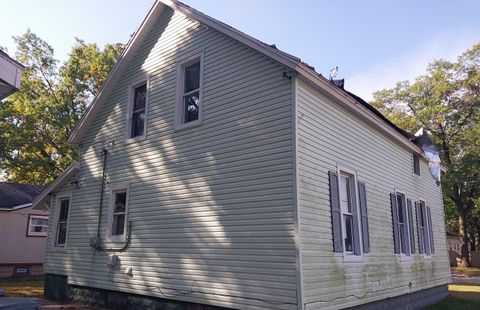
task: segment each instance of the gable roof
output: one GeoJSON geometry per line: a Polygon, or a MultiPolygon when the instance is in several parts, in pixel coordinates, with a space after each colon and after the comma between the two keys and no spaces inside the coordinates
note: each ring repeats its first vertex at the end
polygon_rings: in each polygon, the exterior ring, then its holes
{"type": "Polygon", "coordinates": [[[46,186],[41,186],[25,184],[19,184],[0,182],[0,210],[4,210],[9,211],[21,208],[30,206],[35,197],[37,197],[40,193],[46,186]]]}
{"type": "Polygon", "coordinates": [[[131,38],[95,99],[86,111],[69,137],[69,143],[80,143],[88,127],[93,121],[96,115],[100,110],[117,80],[140,45],[154,22],[154,17],[159,15],[167,6],[174,10],[182,13],[187,17],[197,21],[239,42],[274,60],[295,72],[297,76],[314,88],[351,112],[357,115],[406,148],[418,154],[426,159],[421,149],[409,140],[398,127],[389,121],[362,99],[336,86],[300,59],[278,49],[273,45],[269,45],[258,40],[226,24],[204,14],[178,1],[161,0],[155,2],[151,9],[135,34],[131,38]]]}
{"type": "Polygon", "coordinates": [[[71,176],[75,175],[80,169],[80,163],[74,162],[61,174],[57,178],[41,191],[41,193],[32,201],[32,205],[34,209],[45,209],[44,203],[48,197],[51,193],[53,191],[60,186],[65,184],[71,176]]]}

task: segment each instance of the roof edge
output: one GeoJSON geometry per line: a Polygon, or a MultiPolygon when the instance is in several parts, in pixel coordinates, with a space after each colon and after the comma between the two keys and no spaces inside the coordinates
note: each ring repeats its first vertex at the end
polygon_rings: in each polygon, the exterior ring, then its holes
{"type": "Polygon", "coordinates": [[[64,184],[64,181],[73,174],[78,172],[80,169],[80,163],[78,162],[74,162],[61,174],[46,188],[35,198],[31,204],[33,207],[33,209],[42,209],[42,204],[46,199],[48,195],[58,187],[64,184]]]}
{"type": "Polygon", "coordinates": [[[79,144],[86,130],[85,127],[89,125],[95,115],[95,111],[99,109],[99,104],[103,104],[104,99],[111,91],[116,81],[117,75],[121,73],[122,70],[129,62],[132,52],[135,52],[134,44],[135,44],[138,38],[142,36],[151,18],[158,9],[160,1],[156,1],[152,6],[138,28],[130,38],[115,64],[109,73],[106,80],[102,85],[98,93],[75,126],[68,138],[67,142],[71,144],[79,144]]]}

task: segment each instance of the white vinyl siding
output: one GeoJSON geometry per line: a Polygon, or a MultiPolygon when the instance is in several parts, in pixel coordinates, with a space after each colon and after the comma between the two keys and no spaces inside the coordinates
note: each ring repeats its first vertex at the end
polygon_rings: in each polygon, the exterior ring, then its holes
{"type": "MultiPolygon", "coordinates": [[[[409,262],[401,262],[393,252],[392,215],[390,205],[390,194],[396,186],[404,189],[413,202],[417,196],[425,197],[431,207],[433,226],[433,233],[437,244],[445,243],[444,217],[441,191],[429,174],[418,176],[412,173],[412,152],[402,147],[361,119],[345,110],[337,103],[313,89],[299,79],[296,90],[297,108],[298,180],[299,184],[301,257],[303,294],[304,309],[333,309],[346,308],[381,299],[420,290],[450,282],[447,251],[437,251],[430,260],[416,259],[422,257],[418,254],[409,262]],[[366,184],[370,243],[370,253],[363,253],[363,262],[347,263],[343,261],[342,254],[333,252],[331,214],[330,208],[328,172],[336,169],[339,164],[345,165],[356,171],[357,178],[366,184]]],[[[421,160],[421,169],[428,172],[428,163],[421,160]]]]}
{"type": "MultiPolygon", "coordinates": [[[[68,283],[240,309],[297,309],[297,288],[293,182],[292,81],[281,76],[285,68],[246,47],[167,8],[158,19],[82,141],[81,155],[80,188],[73,191],[67,254],[63,255],[53,252],[47,253],[46,272],[57,274],[68,274],[68,283]],[[133,266],[133,277],[123,274],[124,268],[112,269],[106,266],[106,252],[93,253],[88,240],[96,235],[103,160],[101,155],[104,141],[115,141],[114,148],[108,151],[107,176],[100,236],[107,236],[107,207],[110,184],[129,183],[128,221],[132,222],[131,243],[126,251],[118,253],[122,266],[133,266]],[[201,50],[204,55],[203,116],[202,125],[188,130],[175,131],[175,102],[177,94],[177,64],[201,50]],[[150,76],[147,139],[125,144],[125,120],[129,85],[144,76],[150,76]],[[192,294],[178,294],[193,289],[192,294]]],[[[106,246],[117,246],[107,241],[106,246]]],[[[58,190],[60,195],[67,187],[58,190]]]]}

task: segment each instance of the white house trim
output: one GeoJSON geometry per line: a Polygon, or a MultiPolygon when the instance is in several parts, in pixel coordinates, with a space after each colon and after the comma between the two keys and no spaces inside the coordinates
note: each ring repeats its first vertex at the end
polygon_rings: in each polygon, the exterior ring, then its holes
{"type": "Polygon", "coordinates": [[[33,209],[42,210],[46,209],[45,203],[44,203],[48,195],[52,192],[57,188],[65,183],[68,179],[70,177],[76,173],[80,170],[80,162],[74,162],[59,176],[46,188],[34,199],[32,203],[33,209]]]}

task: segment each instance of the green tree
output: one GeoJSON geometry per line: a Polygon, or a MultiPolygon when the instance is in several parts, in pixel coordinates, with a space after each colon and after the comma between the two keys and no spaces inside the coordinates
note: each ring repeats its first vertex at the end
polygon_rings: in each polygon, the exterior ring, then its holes
{"type": "Polygon", "coordinates": [[[406,81],[397,83],[394,88],[375,92],[372,104],[396,124],[405,129],[413,132],[422,127],[426,130],[440,151],[442,163],[447,169],[443,176],[442,187],[444,195],[445,206],[454,206],[454,210],[447,210],[447,215],[452,214],[458,216],[458,227],[462,242],[462,265],[470,266],[468,246],[468,221],[480,193],[480,111],[480,44],[476,44],[464,53],[454,62],[439,60],[430,64],[427,70],[427,74],[419,77],[412,83],[406,81]]]}
{"type": "Polygon", "coordinates": [[[20,90],[0,103],[0,169],[5,172],[8,181],[22,183],[48,184],[77,157],[77,149],[66,142],[76,123],[83,113],[87,105],[97,93],[122,49],[122,44],[107,44],[103,49],[99,49],[96,44],[88,44],[78,39],[72,49],[68,60],[59,68],[51,46],[29,30],[24,35],[14,37],[17,46],[16,59],[26,66],[23,74],[20,90]]]}

